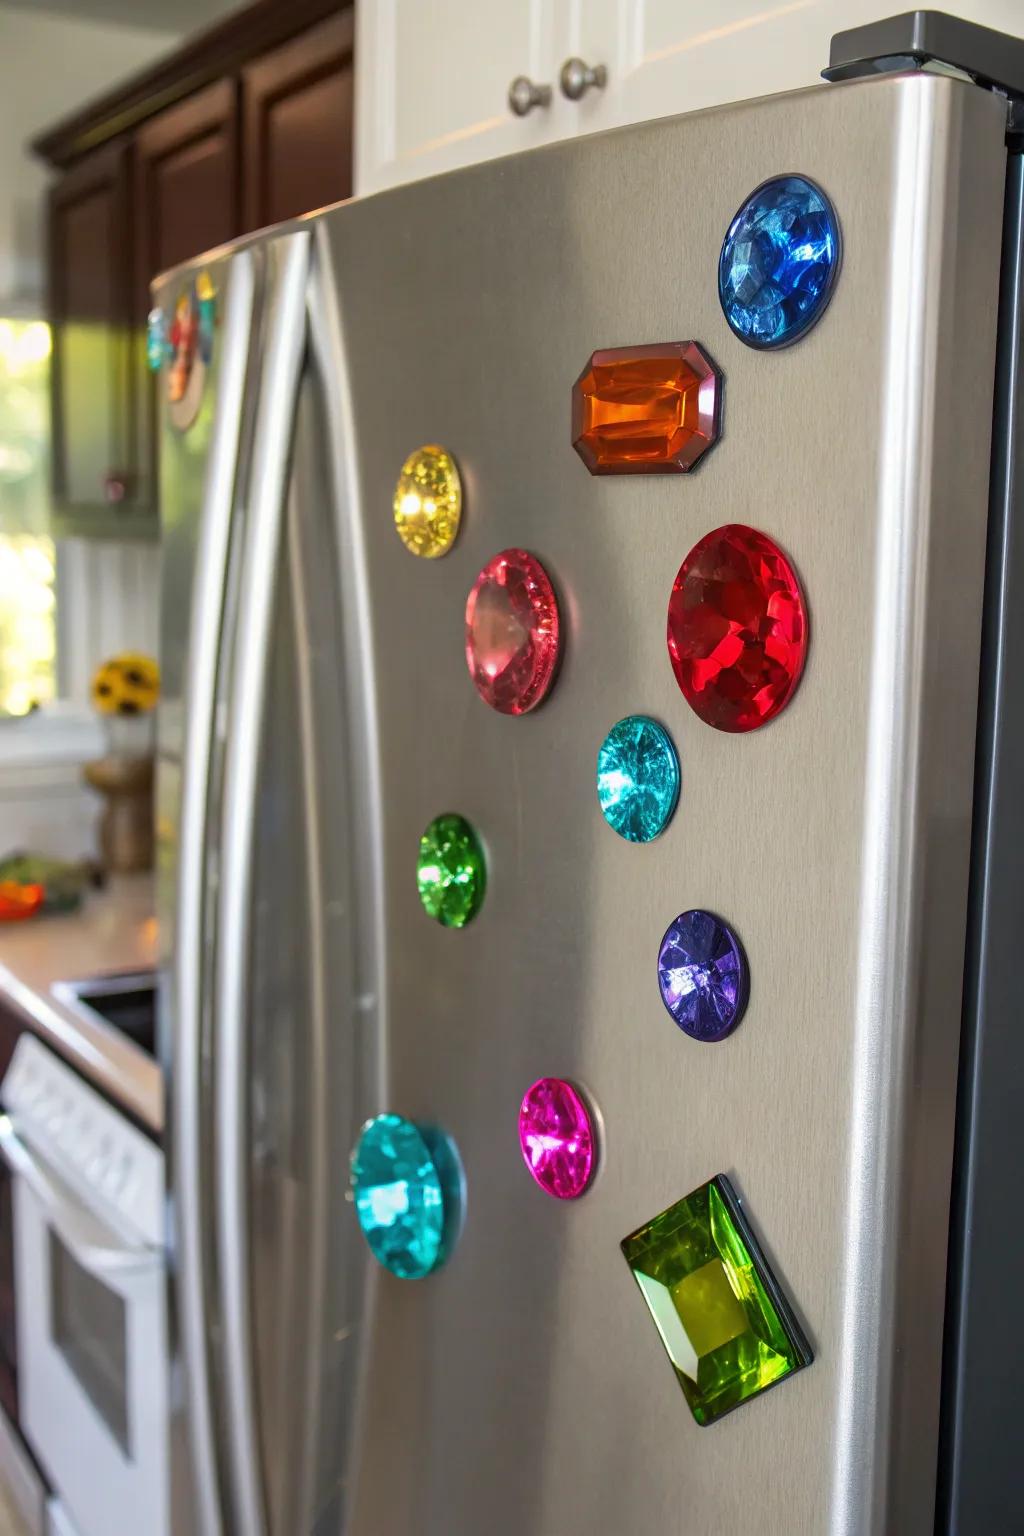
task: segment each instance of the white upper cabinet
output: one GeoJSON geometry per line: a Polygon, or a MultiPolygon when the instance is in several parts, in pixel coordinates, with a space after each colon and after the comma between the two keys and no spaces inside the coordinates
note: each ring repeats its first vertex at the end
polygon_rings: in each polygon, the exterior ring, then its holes
{"type": "MultiPolygon", "coordinates": [[[[693,0],[360,0],[357,6],[355,191],[361,193],[574,135],[819,83],[833,34],[905,10],[903,0],[721,0],[700,4],[693,0]],[[520,76],[519,116],[509,105],[510,86],[520,76]]],[[[1021,0],[958,0],[957,15],[1019,35],[1024,29],[1021,0]]]]}
{"type": "Polygon", "coordinates": [[[565,0],[363,0],[357,5],[355,190],[360,194],[481,160],[536,146],[574,132],[572,106],[558,92],[551,68],[557,51],[556,26],[565,0]],[[509,106],[509,89],[518,76],[537,88],[540,99],[530,106],[525,85],[518,117],[509,106]]]}
{"type": "Polygon", "coordinates": [[[607,105],[608,121],[623,124],[686,112],[820,83],[820,71],[827,65],[831,34],[879,15],[894,14],[905,8],[900,0],[789,0],[788,4],[762,0],[716,0],[715,5],[697,4],[690,0],[597,0],[590,9],[604,13],[604,28],[610,60],[607,105]]]}
{"type": "MultiPolygon", "coordinates": [[[[717,0],[712,4],[686,0],[582,0],[565,8],[586,11],[586,30],[601,37],[593,46],[608,53],[609,73],[605,105],[599,126],[636,122],[821,84],[821,72],[828,64],[831,38],[837,33],[913,9],[905,0],[717,0]]],[[[1017,35],[1024,33],[1024,7],[1019,0],[957,0],[957,4],[935,6],[971,21],[1017,35]]]]}

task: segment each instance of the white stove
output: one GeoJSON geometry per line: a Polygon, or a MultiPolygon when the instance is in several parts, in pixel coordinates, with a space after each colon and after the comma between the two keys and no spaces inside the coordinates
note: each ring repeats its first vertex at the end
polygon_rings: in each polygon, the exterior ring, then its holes
{"type": "Polygon", "coordinates": [[[5,1113],[0,1119],[0,1151],[13,1176],[20,1426],[54,1489],[57,1513],[51,1512],[51,1527],[72,1529],[76,1536],[166,1536],[168,1525],[168,1357],[164,1242],[164,1166],[162,1150],[33,1036],[22,1035],[0,1091],[5,1113]]]}

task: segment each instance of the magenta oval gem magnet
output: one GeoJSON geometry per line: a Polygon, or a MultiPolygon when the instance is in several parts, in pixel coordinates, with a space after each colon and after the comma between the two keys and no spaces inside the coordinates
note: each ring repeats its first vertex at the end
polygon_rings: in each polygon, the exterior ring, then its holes
{"type": "Polygon", "coordinates": [[[573,1083],[557,1078],[542,1078],[531,1085],[522,1102],[519,1115],[520,1148],[528,1170],[541,1189],[554,1198],[568,1200],[579,1198],[591,1184],[596,1165],[597,1141],[592,1113],[584,1099],[573,1083]]]}

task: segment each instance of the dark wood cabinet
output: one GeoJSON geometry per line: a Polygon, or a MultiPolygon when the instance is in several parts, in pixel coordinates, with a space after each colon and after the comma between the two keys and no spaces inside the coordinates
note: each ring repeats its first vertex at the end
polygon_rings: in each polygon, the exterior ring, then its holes
{"type": "Polygon", "coordinates": [[[179,52],[35,141],[33,148],[59,172],[49,204],[50,317],[53,328],[53,483],[56,532],[98,536],[156,536],[153,381],[146,368],[146,328],[150,281],[159,273],[244,233],[348,197],[352,189],[353,87],[353,14],[351,0],[261,0],[187,43],[179,52]]]}
{"type": "Polygon", "coordinates": [[[133,147],[135,214],[135,258],[133,308],[139,345],[132,378],[137,400],[139,463],[137,480],[140,506],[155,506],[155,388],[145,359],[145,323],[150,305],[149,284],[156,275],[234,237],[240,232],[239,189],[240,178],[237,83],[225,78],[152,118],[138,130],[133,147]]]}
{"type": "Polygon", "coordinates": [[[353,16],[351,10],[332,17],[244,68],[241,81],[244,147],[243,218],[247,231],[264,227],[351,196],[353,171],[353,16]]]}
{"type": "Polygon", "coordinates": [[[131,159],[127,145],[113,144],[84,157],[52,189],[49,208],[49,302],[54,342],[52,364],[53,485],[56,503],[73,514],[115,526],[124,519],[135,489],[137,414],[132,381],[132,327],[135,316],[133,300],[131,159]]]}
{"type": "Polygon", "coordinates": [[[136,202],[136,254],[137,308],[148,307],[149,284],[153,277],[203,251],[235,237],[241,230],[239,207],[239,143],[236,83],[224,79],[153,118],[137,132],[134,147],[136,202]]]}

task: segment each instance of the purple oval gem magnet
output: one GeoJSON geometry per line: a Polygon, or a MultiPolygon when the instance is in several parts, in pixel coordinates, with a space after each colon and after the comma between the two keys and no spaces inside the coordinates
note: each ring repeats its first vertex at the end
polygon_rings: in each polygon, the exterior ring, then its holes
{"type": "Polygon", "coordinates": [[[730,927],[711,913],[701,910],[690,910],[679,915],[669,927],[661,943],[658,960],[658,977],[663,1003],[679,1027],[697,1041],[712,1042],[722,1040],[739,1024],[747,1003],[749,987],[748,968],[740,943],[730,927]]]}

